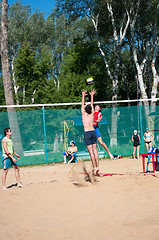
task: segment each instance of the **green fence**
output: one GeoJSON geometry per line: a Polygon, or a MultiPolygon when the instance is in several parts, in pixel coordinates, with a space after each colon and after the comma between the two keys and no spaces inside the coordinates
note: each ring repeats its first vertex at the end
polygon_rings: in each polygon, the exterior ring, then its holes
{"type": "MultiPolygon", "coordinates": [[[[87,148],[84,144],[84,132],[82,122],[80,109],[57,109],[59,110],[51,109],[45,109],[43,106],[41,110],[23,111],[18,111],[15,113],[10,113],[9,118],[7,112],[0,112],[0,138],[3,138],[3,131],[6,127],[10,127],[13,131],[13,135],[12,139],[14,143],[15,149],[21,156],[21,160],[19,161],[19,165],[37,164],[42,163],[58,162],[63,161],[63,152],[68,147],[70,140],[75,140],[79,152],[87,152],[87,148]]],[[[133,148],[131,139],[134,129],[138,130],[141,140],[141,144],[140,153],[146,151],[145,145],[143,141],[143,135],[146,127],[149,127],[151,132],[154,134],[155,138],[152,146],[159,146],[159,125],[157,108],[159,112],[158,106],[157,106],[154,113],[149,107],[145,108],[146,107],[138,105],[140,106],[108,108],[102,108],[103,117],[99,127],[99,129],[103,140],[107,145],[112,154],[117,155],[132,155],[133,148]]],[[[102,147],[98,145],[98,149],[105,152],[104,156],[108,157],[107,152],[102,147]]],[[[0,151],[1,153],[1,146],[0,151]]]]}

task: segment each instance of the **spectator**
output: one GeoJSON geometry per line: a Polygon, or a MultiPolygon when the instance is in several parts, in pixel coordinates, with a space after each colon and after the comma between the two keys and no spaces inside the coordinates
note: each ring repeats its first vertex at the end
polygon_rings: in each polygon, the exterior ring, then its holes
{"type": "Polygon", "coordinates": [[[64,161],[64,163],[67,163],[67,160],[70,159],[68,162],[68,163],[72,163],[71,162],[76,160],[77,146],[75,146],[75,141],[71,141],[70,143],[70,147],[68,147],[67,151],[63,153],[64,161]]]}
{"type": "Polygon", "coordinates": [[[143,138],[145,142],[147,151],[150,149],[148,148],[152,148],[152,142],[154,138],[154,135],[153,134],[149,132],[149,128],[146,128],[146,132],[144,134],[143,138]]]}
{"type": "Polygon", "coordinates": [[[140,145],[140,137],[138,133],[137,135],[137,130],[134,130],[134,135],[132,135],[133,147],[133,157],[135,160],[135,154],[137,148],[137,159],[139,159],[139,155],[140,145]]]}

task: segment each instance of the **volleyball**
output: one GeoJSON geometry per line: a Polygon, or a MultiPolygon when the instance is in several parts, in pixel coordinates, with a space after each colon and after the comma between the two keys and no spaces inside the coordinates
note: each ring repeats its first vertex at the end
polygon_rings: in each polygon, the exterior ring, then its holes
{"type": "Polygon", "coordinates": [[[92,84],[94,79],[91,77],[90,77],[86,79],[87,84],[92,84]]]}

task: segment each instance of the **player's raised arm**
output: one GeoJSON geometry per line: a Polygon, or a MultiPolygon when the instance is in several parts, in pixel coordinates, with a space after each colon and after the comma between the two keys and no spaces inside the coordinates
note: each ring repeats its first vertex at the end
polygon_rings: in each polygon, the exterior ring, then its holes
{"type": "Polygon", "coordinates": [[[93,103],[94,105],[94,96],[96,92],[96,90],[92,89],[94,90],[90,90],[92,91],[88,93],[91,95],[91,102],[92,112],[94,112],[93,103]]]}
{"type": "Polygon", "coordinates": [[[81,111],[83,114],[85,107],[85,97],[87,94],[86,95],[87,90],[83,90],[82,93],[82,100],[81,111]]]}

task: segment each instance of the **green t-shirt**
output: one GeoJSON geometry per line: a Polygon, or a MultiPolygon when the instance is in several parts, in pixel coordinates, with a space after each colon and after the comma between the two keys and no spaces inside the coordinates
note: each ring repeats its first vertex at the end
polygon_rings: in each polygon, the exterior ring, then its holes
{"type": "MultiPolygon", "coordinates": [[[[13,144],[12,140],[6,137],[5,136],[2,140],[2,142],[4,138],[5,139],[7,143],[7,148],[10,154],[13,155],[13,144]]],[[[7,157],[8,157],[5,153],[3,146],[2,144],[2,148],[3,152],[2,156],[7,157]]]]}

